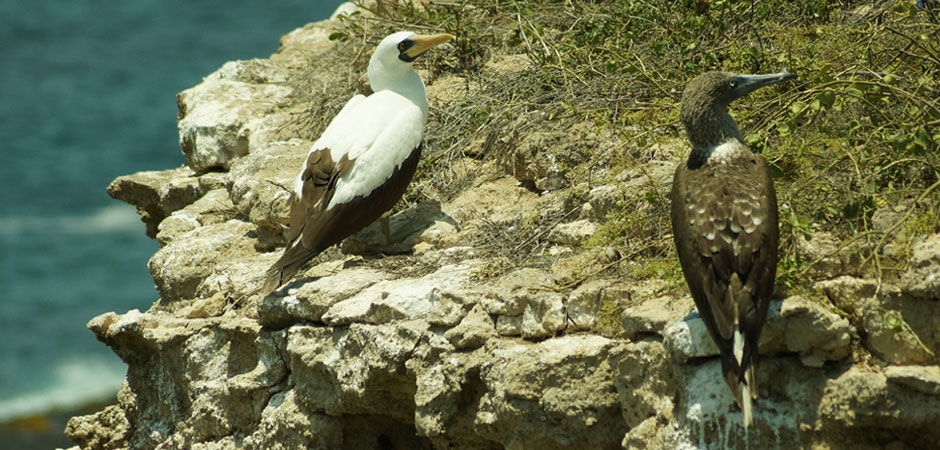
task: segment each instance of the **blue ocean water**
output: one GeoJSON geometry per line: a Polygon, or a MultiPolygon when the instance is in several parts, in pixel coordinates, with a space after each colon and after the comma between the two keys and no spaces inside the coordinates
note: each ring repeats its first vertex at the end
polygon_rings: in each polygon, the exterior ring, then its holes
{"type": "Polygon", "coordinates": [[[104,188],[117,176],[138,171],[170,169],[185,163],[177,148],[176,93],[194,85],[228,60],[267,57],[277,49],[279,37],[304,24],[328,17],[342,0],[290,0],[267,2],[240,0],[137,0],[129,3],[101,0],[0,2],[0,184],[0,395],[0,422],[16,417],[69,408],[113,394],[125,372],[125,365],[85,327],[88,320],[103,312],[147,308],[158,298],[145,264],[158,245],[144,235],[144,227],[131,206],[109,198],[104,188]]]}

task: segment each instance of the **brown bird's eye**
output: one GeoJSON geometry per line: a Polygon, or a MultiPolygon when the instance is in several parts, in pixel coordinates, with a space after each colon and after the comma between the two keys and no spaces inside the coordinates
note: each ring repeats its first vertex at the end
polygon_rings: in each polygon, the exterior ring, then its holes
{"type": "Polygon", "coordinates": [[[406,47],[407,47],[405,43],[406,42],[400,42],[398,45],[399,52],[400,51],[405,51],[406,47]]]}

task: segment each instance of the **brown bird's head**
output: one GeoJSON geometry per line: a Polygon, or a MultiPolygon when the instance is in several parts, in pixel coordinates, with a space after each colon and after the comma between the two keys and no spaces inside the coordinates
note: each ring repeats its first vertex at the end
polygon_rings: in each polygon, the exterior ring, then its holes
{"type": "Polygon", "coordinates": [[[681,112],[681,119],[694,149],[718,145],[730,138],[742,139],[739,130],[727,111],[727,106],[733,101],[765,86],[796,78],[796,75],[785,70],[779,73],[759,75],[735,74],[716,71],[701,74],[688,83],[683,93],[681,112]]]}

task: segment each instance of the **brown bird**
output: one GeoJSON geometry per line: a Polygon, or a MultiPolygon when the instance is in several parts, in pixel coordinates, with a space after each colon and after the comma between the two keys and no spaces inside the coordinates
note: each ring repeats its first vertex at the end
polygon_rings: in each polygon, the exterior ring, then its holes
{"type": "MultiPolygon", "coordinates": [[[[310,150],[296,178],[289,202],[290,210],[288,244],[283,254],[268,270],[262,294],[266,296],[289,280],[304,264],[327,248],[357,232],[377,219],[394,206],[404,193],[414,174],[421,154],[423,131],[428,111],[428,100],[423,82],[412,66],[414,60],[432,47],[453,39],[452,34],[420,35],[406,31],[392,34],[382,40],[370,60],[368,68],[369,80],[374,92],[371,96],[355,95],[340,111],[310,150]]],[[[387,231],[387,224],[383,223],[383,231],[387,231]]]]}
{"type": "Polygon", "coordinates": [[[778,254],[778,210],[772,176],[764,158],[750,151],[726,107],[733,101],[759,88],[794,78],[793,74],[785,72],[765,75],[739,75],[721,72],[708,72],[693,79],[684,90],[681,111],[681,118],[692,147],[688,160],[676,168],[671,194],[671,217],[675,243],[684,275],[697,308],[720,352],[724,379],[741,410],[745,429],[752,423],[752,402],[758,395],[757,365],[759,337],[766,318],[773,291],[778,254]]]}

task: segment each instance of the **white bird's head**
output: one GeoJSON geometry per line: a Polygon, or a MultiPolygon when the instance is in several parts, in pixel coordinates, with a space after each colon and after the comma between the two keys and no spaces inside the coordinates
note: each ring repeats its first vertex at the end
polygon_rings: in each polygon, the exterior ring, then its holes
{"type": "Polygon", "coordinates": [[[400,31],[392,34],[384,38],[379,44],[370,60],[368,71],[370,82],[374,91],[390,88],[395,84],[395,80],[414,72],[412,64],[416,58],[435,46],[451,40],[454,36],[449,34],[422,35],[407,31],[400,31]]]}

